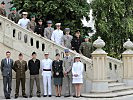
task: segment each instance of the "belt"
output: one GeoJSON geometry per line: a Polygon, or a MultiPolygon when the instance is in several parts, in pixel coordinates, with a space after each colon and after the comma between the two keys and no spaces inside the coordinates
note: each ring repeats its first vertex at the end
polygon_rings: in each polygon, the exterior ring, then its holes
{"type": "Polygon", "coordinates": [[[51,71],[51,69],[43,69],[43,71],[51,71]]]}

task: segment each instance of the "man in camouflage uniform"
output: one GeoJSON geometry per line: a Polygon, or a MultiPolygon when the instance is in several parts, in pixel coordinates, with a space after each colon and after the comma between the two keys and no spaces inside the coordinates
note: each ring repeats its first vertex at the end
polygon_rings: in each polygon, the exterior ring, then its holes
{"type": "Polygon", "coordinates": [[[52,21],[51,20],[47,21],[47,23],[48,27],[44,29],[44,37],[51,40],[51,37],[54,30],[55,29],[51,27],[52,25],[52,21]]]}
{"type": "Polygon", "coordinates": [[[28,24],[27,29],[33,32],[34,32],[36,25],[35,19],[35,15],[31,15],[31,20],[28,24]]]}
{"type": "Polygon", "coordinates": [[[15,22],[15,23],[19,23],[18,22],[20,18],[19,14],[17,12],[15,7],[13,7],[12,9],[11,7],[11,12],[8,16],[8,20],[9,19],[15,22]]]}
{"type": "Polygon", "coordinates": [[[79,53],[84,55],[85,56],[89,58],[91,57],[92,49],[92,44],[93,43],[89,42],[89,37],[87,36],[85,36],[85,42],[81,43],[79,50],[79,53]]]}
{"type": "Polygon", "coordinates": [[[0,15],[1,15],[5,17],[6,17],[5,4],[4,0],[3,2],[2,0],[0,7],[0,15]]]}
{"type": "Polygon", "coordinates": [[[28,68],[27,67],[27,62],[23,60],[23,56],[20,52],[19,56],[19,60],[15,61],[13,69],[16,73],[16,89],[15,98],[18,98],[19,94],[19,87],[21,82],[22,90],[22,95],[24,98],[28,98],[27,97],[25,93],[25,82],[26,78],[25,73],[26,72],[28,68]]]}
{"type": "Polygon", "coordinates": [[[73,38],[72,34],[71,36],[70,33],[70,28],[65,28],[65,34],[62,38],[62,45],[70,49],[71,49],[71,42],[73,38]]]}

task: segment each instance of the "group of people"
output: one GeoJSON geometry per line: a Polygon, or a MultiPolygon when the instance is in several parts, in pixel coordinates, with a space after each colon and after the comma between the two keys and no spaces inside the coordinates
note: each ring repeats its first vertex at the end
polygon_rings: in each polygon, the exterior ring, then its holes
{"type": "MultiPolygon", "coordinates": [[[[80,31],[79,29],[76,30],[74,36],[70,35],[71,30],[69,29],[71,28],[65,28],[64,31],[64,33],[61,29],[61,23],[57,23],[55,24],[56,28],[55,30],[52,26],[52,24],[53,24],[51,20],[48,20],[47,22],[47,26],[45,29],[43,22],[43,20],[41,19],[38,20],[36,24],[36,16],[32,14],[30,17],[30,19],[27,18],[28,14],[28,12],[22,12],[22,19],[17,12],[15,7],[13,7],[11,8],[11,12],[8,16],[9,19],[13,21],[17,24],[24,28],[25,28],[33,32],[38,34],[39,35],[55,42],[56,44],[64,46],[77,52],[78,53],[83,54],[85,56],[90,58],[91,57],[92,47],[92,43],[90,42],[90,38],[89,36],[85,36],[84,38],[81,36],[80,31]]],[[[0,15],[5,16],[6,16],[6,12],[4,8],[6,3],[2,2],[0,8],[0,15]]]]}
{"type": "Polygon", "coordinates": [[[77,98],[81,96],[81,89],[83,82],[83,74],[84,66],[82,62],[80,60],[80,56],[76,55],[75,57],[71,57],[69,49],[65,49],[64,52],[65,52],[65,56],[62,61],[60,58],[60,54],[58,52],[55,56],[55,60],[51,60],[49,57],[49,53],[45,52],[44,55],[44,59],[40,61],[41,60],[37,59],[37,55],[36,52],[34,52],[32,53],[32,57],[28,62],[23,59],[23,55],[21,52],[18,56],[18,61],[17,59],[14,63],[13,59],[9,58],[11,57],[11,52],[7,51],[6,54],[6,58],[2,59],[1,64],[1,70],[3,78],[4,94],[4,95],[6,99],[10,99],[10,96],[12,88],[12,68],[16,73],[16,85],[15,98],[18,98],[19,94],[19,90],[20,84],[21,82],[22,90],[22,95],[25,99],[26,98],[28,97],[25,92],[26,75],[26,71],[29,70],[30,78],[30,89],[29,94],[30,92],[29,98],[33,97],[34,80],[36,82],[37,92],[37,97],[41,97],[40,81],[39,74],[41,68],[43,82],[44,92],[43,98],[48,96],[51,97],[52,95],[52,86],[51,81],[52,83],[52,76],[55,87],[56,95],[56,97],[61,97],[62,93],[62,86],[64,81],[65,83],[65,87],[64,85],[65,91],[64,97],[69,97],[72,95],[77,98]],[[75,89],[73,87],[74,85],[75,89]]]}

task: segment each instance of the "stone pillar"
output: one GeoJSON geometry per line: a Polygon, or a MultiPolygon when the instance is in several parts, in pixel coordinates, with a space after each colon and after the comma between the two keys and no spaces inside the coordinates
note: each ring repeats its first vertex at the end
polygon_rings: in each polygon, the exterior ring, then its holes
{"type": "Polygon", "coordinates": [[[122,56],[123,64],[123,71],[124,69],[123,73],[124,71],[123,76],[123,81],[127,84],[125,85],[132,86],[133,86],[133,49],[132,51],[133,47],[133,44],[130,40],[129,38],[128,41],[123,44],[123,47],[127,49],[127,50],[123,52],[122,56]]]}
{"type": "Polygon", "coordinates": [[[100,38],[102,37],[98,37],[98,38],[95,42],[94,40],[93,46],[97,48],[92,54],[93,64],[93,77],[92,88],[92,92],[104,92],[108,91],[108,87],[107,74],[107,70],[106,66],[107,60],[107,53],[101,48],[105,46],[105,42],[100,38]]]}

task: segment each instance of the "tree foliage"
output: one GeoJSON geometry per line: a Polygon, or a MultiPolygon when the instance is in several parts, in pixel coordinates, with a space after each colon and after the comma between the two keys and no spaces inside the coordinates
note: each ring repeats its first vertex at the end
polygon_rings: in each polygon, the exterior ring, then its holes
{"type": "Polygon", "coordinates": [[[89,5],[86,0],[12,0],[11,3],[14,4],[15,7],[19,10],[25,11],[29,12],[29,15],[34,14],[39,18],[41,18],[46,22],[47,20],[51,20],[55,23],[57,22],[61,22],[62,24],[62,28],[64,29],[65,27],[69,27],[73,30],[72,31],[73,34],[74,30],[78,28],[82,30],[83,32],[84,30],[82,26],[81,18],[84,16],[88,17],[89,9],[89,5]]]}
{"type": "Polygon", "coordinates": [[[106,46],[105,49],[109,54],[111,56],[120,58],[120,54],[124,51],[123,47],[123,43],[129,38],[133,41],[133,0],[94,0],[91,4],[91,6],[93,10],[94,15],[93,15],[95,19],[95,24],[97,32],[95,36],[94,37],[95,40],[97,36],[101,36],[104,41],[106,42],[106,46]]]}

